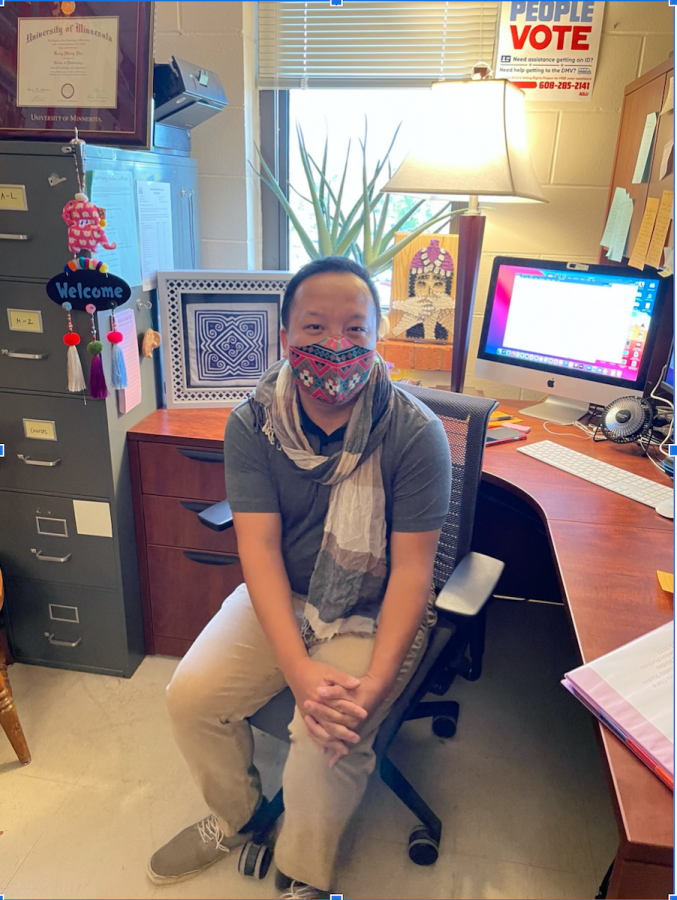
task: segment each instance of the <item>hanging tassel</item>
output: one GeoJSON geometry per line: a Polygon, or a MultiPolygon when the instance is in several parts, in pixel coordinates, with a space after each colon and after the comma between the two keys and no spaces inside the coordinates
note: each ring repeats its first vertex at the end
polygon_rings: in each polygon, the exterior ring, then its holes
{"type": "Polygon", "coordinates": [[[113,330],[107,334],[107,338],[111,345],[111,385],[114,389],[121,390],[126,388],[128,384],[126,368],[123,354],[120,345],[123,339],[122,333],[116,330],[113,321],[113,330]]]}
{"type": "Polygon", "coordinates": [[[89,392],[92,398],[97,399],[105,399],[108,395],[108,391],[101,357],[102,345],[100,341],[91,341],[87,348],[92,356],[90,371],[89,392]]]}
{"type": "Polygon", "coordinates": [[[69,392],[81,392],[85,390],[86,386],[81,361],[77,349],[77,345],[80,341],[80,336],[74,333],[69,333],[64,336],[64,343],[68,345],[67,360],[67,371],[68,379],[67,384],[69,392]]]}
{"type": "Polygon", "coordinates": [[[90,395],[95,399],[105,399],[108,395],[108,391],[105,378],[101,356],[103,345],[98,339],[95,315],[96,313],[96,308],[94,304],[89,304],[85,307],[91,318],[91,329],[92,339],[86,348],[92,357],[90,368],[90,383],[89,387],[90,395]]]}

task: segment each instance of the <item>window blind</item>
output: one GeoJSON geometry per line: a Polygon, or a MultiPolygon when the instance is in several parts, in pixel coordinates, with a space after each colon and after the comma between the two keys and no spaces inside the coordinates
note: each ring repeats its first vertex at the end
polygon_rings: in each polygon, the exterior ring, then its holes
{"type": "Polygon", "coordinates": [[[359,0],[345,0],[343,6],[332,7],[328,0],[312,0],[308,2],[288,2],[258,2],[258,85],[259,89],[425,87],[436,81],[468,77],[479,60],[493,65],[500,6],[499,2],[441,2],[437,0],[398,0],[394,2],[363,2],[359,0]]]}

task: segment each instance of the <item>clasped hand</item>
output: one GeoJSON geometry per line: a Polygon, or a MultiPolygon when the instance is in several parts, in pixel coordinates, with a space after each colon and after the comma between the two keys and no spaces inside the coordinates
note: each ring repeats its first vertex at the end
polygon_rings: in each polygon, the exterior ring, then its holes
{"type": "Polygon", "coordinates": [[[347,755],[351,747],[360,742],[360,728],[382,698],[384,690],[369,674],[360,679],[351,676],[327,664],[307,658],[298,663],[288,677],[298,708],[302,712],[306,726],[311,737],[329,756],[329,766],[333,767],[341,757],[347,755]]]}

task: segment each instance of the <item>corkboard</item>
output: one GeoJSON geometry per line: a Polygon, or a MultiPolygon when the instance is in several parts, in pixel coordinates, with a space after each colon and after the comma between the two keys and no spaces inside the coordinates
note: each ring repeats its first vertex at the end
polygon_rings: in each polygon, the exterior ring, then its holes
{"type": "MultiPolygon", "coordinates": [[[[454,264],[454,276],[452,284],[452,297],[456,297],[456,277],[458,265],[458,235],[427,233],[418,236],[394,257],[391,293],[391,300],[407,299],[409,292],[409,281],[410,267],[413,256],[419,251],[427,247],[432,239],[437,239],[443,249],[450,253],[454,264]]],[[[391,329],[401,319],[403,312],[391,309],[388,316],[391,329]]],[[[400,232],[395,235],[396,242],[405,238],[409,234],[400,232]]]]}

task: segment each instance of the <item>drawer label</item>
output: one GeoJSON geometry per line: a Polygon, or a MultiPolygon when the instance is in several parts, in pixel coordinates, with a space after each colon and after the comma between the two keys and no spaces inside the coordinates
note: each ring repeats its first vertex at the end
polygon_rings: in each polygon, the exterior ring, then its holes
{"type": "Polygon", "coordinates": [[[76,530],[78,534],[113,538],[112,524],[109,504],[105,502],[93,501],[73,500],[73,504],[76,526],[76,530]]]}
{"type": "Polygon", "coordinates": [[[57,441],[55,421],[43,420],[23,419],[25,437],[33,439],[57,441]]]}
{"type": "Polygon", "coordinates": [[[67,538],[68,534],[67,521],[64,519],[47,517],[36,515],[37,533],[41,535],[46,535],[56,537],[62,537],[67,538]]]}
{"type": "Polygon", "coordinates": [[[24,419],[24,434],[28,437],[32,438],[37,441],[56,441],[56,424],[46,419],[24,419]]]}
{"type": "Polygon", "coordinates": [[[42,315],[40,310],[32,310],[14,309],[8,308],[9,330],[14,331],[22,332],[43,333],[42,315]]]}
{"type": "Polygon", "coordinates": [[[25,211],[29,210],[28,209],[25,185],[9,184],[0,184],[0,210],[25,211]]]}

